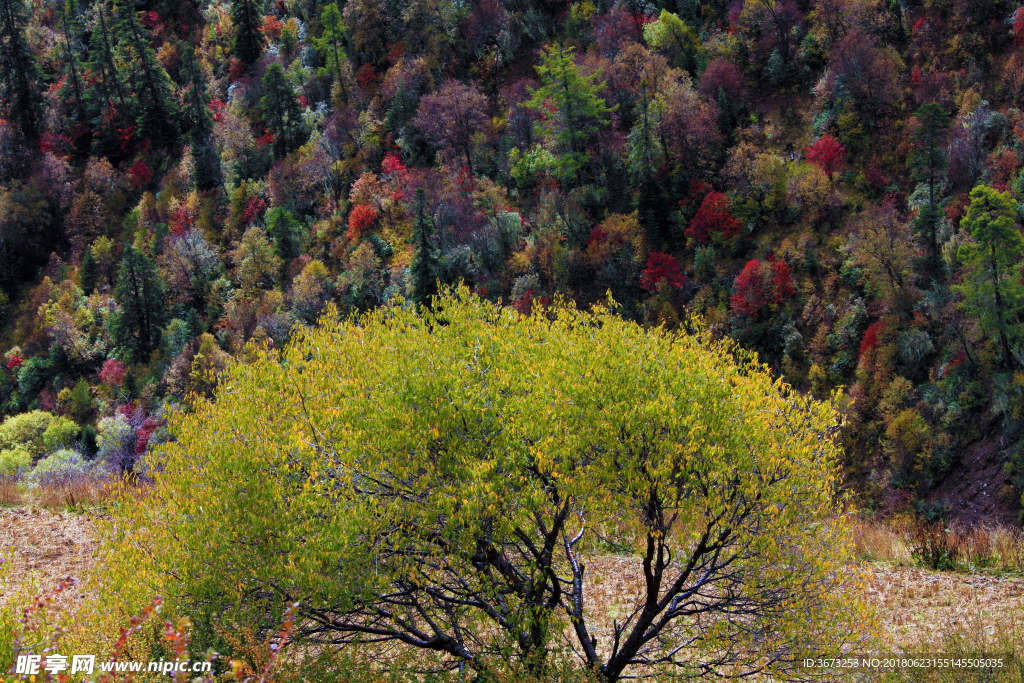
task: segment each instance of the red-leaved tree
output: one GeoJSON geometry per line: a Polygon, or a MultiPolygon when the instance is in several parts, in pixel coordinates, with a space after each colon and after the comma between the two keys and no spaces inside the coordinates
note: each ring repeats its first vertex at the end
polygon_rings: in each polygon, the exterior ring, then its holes
{"type": "Polygon", "coordinates": [[[378,212],[370,206],[363,204],[358,204],[353,209],[349,216],[347,236],[349,240],[356,240],[360,239],[371,231],[374,224],[378,217],[378,212]]]}
{"type": "Polygon", "coordinates": [[[711,191],[706,195],[686,232],[687,237],[694,240],[699,244],[707,244],[715,233],[721,233],[724,238],[729,238],[738,234],[740,227],[739,221],[734,218],[729,211],[729,200],[723,193],[711,191]]]}
{"type": "Polygon", "coordinates": [[[641,287],[648,292],[656,291],[661,280],[666,280],[670,286],[677,288],[681,287],[685,279],[675,258],[668,254],[660,252],[652,252],[648,258],[645,269],[641,273],[641,287]]]}
{"type": "Polygon", "coordinates": [[[112,359],[108,359],[104,363],[99,373],[99,379],[108,386],[116,388],[123,385],[125,376],[125,367],[119,361],[112,359]]]}
{"type": "Polygon", "coordinates": [[[766,305],[781,303],[796,293],[788,264],[782,260],[771,259],[763,261],[753,259],[748,262],[743,270],[734,281],[734,293],[730,300],[734,312],[756,317],[766,305]]]}
{"type": "Polygon", "coordinates": [[[828,177],[830,182],[832,182],[834,174],[842,168],[845,148],[840,142],[830,135],[824,135],[811,146],[806,149],[808,160],[821,168],[828,177]]]}

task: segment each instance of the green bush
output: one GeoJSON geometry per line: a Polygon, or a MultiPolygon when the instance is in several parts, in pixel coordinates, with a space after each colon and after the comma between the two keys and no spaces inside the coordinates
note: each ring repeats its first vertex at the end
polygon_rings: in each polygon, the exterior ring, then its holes
{"type": "Polygon", "coordinates": [[[33,484],[53,486],[63,486],[83,477],[87,474],[88,469],[87,464],[78,452],[66,449],[62,449],[51,455],[40,460],[27,478],[33,484]]]}
{"type": "Polygon", "coordinates": [[[12,476],[16,476],[31,468],[32,462],[32,456],[28,451],[18,448],[0,451],[0,475],[12,476]]]}
{"type": "Polygon", "coordinates": [[[33,411],[11,417],[4,421],[0,428],[0,450],[12,449],[17,447],[28,451],[35,457],[41,457],[45,452],[45,445],[43,439],[43,435],[53,422],[55,418],[52,414],[42,411],[33,411]]]}
{"type": "Polygon", "coordinates": [[[47,452],[53,452],[61,448],[73,445],[78,438],[81,430],[73,420],[63,417],[59,417],[47,428],[43,434],[43,442],[47,452]]]}

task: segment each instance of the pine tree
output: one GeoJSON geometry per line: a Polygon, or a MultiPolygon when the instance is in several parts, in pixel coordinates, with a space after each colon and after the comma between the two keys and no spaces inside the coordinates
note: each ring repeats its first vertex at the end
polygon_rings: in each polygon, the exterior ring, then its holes
{"type": "Polygon", "coordinates": [[[262,42],[260,32],[260,12],[255,0],[233,0],[231,8],[231,18],[236,31],[232,52],[234,56],[246,65],[251,64],[258,60],[262,51],[262,42]]]}
{"type": "Polygon", "coordinates": [[[429,218],[425,215],[425,191],[419,187],[416,191],[416,212],[414,228],[414,238],[417,244],[417,251],[410,269],[413,286],[412,300],[419,306],[429,305],[431,296],[438,295],[437,278],[439,271],[439,262],[436,248],[432,244],[430,237],[431,230],[429,218]]]}
{"type": "Polygon", "coordinates": [[[37,65],[24,33],[27,22],[27,14],[23,0],[0,0],[0,103],[4,117],[16,124],[24,137],[34,143],[41,136],[42,101],[39,95],[39,74],[37,65]]]}
{"type": "Polygon", "coordinates": [[[1021,336],[1020,312],[1024,309],[1024,286],[1020,279],[1021,260],[1024,256],[1024,240],[1015,224],[1015,203],[1010,193],[1001,193],[986,185],[979,185],[970,192],[971,203],[960,225],[970,231],[973,241],[959,247],[958,257],[965,265],[967,276],[962,284],[954,287],[965,296],[964,307],[977,317],[985,331],[996,333],[999,339],[1005,367],[1010,370],[1012,362],[1010,338],[1021,336]]]}
{"type": "Polygon", "coordinates": [[[286,264],[300,255],[301,251],[298,239],[300,225],[292,213],[281,207],[277,207],[266,213],[266,233],[274,240],[276,254],[286,264]]]}
{"type": "Polygon", "coordinates": [[[128,246],[119,269],[115,297],[121,308],[113,326],[114,337],[118,345],[126,348],[129,352],[133,362],[145,362],[149,356],[159,345],[166,315],[162,283],[151,260],[133,246],[128,246]]]}
{"type": "Polygon", "coordinates": [[[81,35],[81,30],[77,20],[77,8],[74,0],[67,0],[61,17],[60,28],[64,38],[64,58],[67,81],[64,87],[66,92],[70,94],[73,99],[75,108],[73,120],[77,123],[85,123],[89,117],[86,107],[83,82],[80,74],[81,68],[76,47],[81,35]]]}
{"type": "Polygon", "coordinates": [[[336,3],[327,4],[321,13],[321,18],[322,33],[320,38],[315,40],[316,47],[327,63],[327,69],[334,77],[339,86],[343,103],[347,103],[348,96],[342,66],[347,57],[342,44],[347,26],[343,23],[341,14],[336,3]]]}
{"type": "Polygon", "coordinates": [[[568,181],[579,181],[581,172],[590,159],[587,142],[599,126],[606,124],[605,117],[614,110],[607,107],[599,93],[605,86],[600,80],[600,72],[587,76],[581,75],[573,59],[573,49],[559,45],[543,48],[542,64],[535,68],[542,81],[542,86],[533,91],[532,99],[525,105],[543,114],[546,125],[540,124],[541,129],[547,129],[560,149],[560,155],[556,162],[556,172],[561,179],[568,181]]]}
{"type": "Polygon", "coordinates": [[[136,98],[138,133],[141,139],[151,142],[160,149],[177,143],[178,115],[170,93],[170,80],[150,48],[148,31],[139,23],[132,0],[123,0],[116,7],[117,24],[116,29],[117,41],[123,62],[128,65],[129,79],[133,84],[136,98]]]}
{"type": "Polygon", "coordinates": [[[916,113],[921,125],[914,134],[915,150],[910,160],[910,165],[915,174],[915,180],[928,183],[929,192],[928,211],[922,210],[916,223],[917,231],[924,236],[928,247],[930,257],[933,261],[937,259],[938,247],[936,240],[936,233],[938,222],[938,212],[935,205],[935,185],[947,163],[943,149],[949,132],[949,117],[942,105],[931,103],[921,107],[916,113]]]}
{"type": "Polygon", "coordinates": [[[294,91],[286,79],[281,64],[273,63],[268,66],[262,82],[265,95],[261,100],[263,115],[269,129],[274,136],[273,151],[275,158],[280,159],[299,147],[305,140],[305,128],[301,118],[301,111],[294,91]]]}
{"type": "Polygon", "coordinates": [[[211,139],[213,127],[208,111],[210,100],[206,86],[206,82],[192,46],[186,46],[182,58],[181,72],[183,83],[182,102],[183,106],[182,117],[189,134],[195,166],[196,181],[200,190],[207,190],[221,185],[223,181],[219,155],[211,139]]]}
{"type": "Polygon", "coordinates": [[[81,264],[80,273],[80,283],[82,291],[87,295],[91,294],[95,289],[98,277],[98,269],[91,247],[87,247],[81,264]]]}
{"type": "Polygon", "coordinates": [[[129,140],[126,136],[132,127],[135,114],[133,103],[128,97],[114,60],[113,43],[105,3],[101,2],[97,6],[98,21],[91,34],[89,53],[90,59],[86,65],[87,83],[84,88],[84,95],[93,130],[92,154],[118,160],[129,152],[129,140]]]}

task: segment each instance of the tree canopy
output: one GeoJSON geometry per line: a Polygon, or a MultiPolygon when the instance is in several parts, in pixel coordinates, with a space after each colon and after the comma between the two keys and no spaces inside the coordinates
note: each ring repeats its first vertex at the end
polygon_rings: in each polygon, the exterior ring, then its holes
{"type": "Polygon", "coordinates": [[[330,313],[282,352],[264,351],[251,363],[228,370],[216,400],[174,420],[176,440],[159,455],[154,493],[117,510],[115,556],[159,593],[178,596],[179,606],[205,618],[262,628],[289,600],[302,602],[298,638],[323,644],[389,642],[421,652],[420,670],[466,667],[482,675],[516,671],[541,678],[563,659],[610,682],[641,673],[680,671],[693,674],[786,669],[803,648],[833,648],[845,642],[860,615],[854,606],[832,602],[850,548],[836,509],[838,417],[830,404],[800,397],[745,354],[697,336],[646,331],[599,308],[587,314],[564,305],[528,316],[480,300],[465,289],[443,292],[430,310],[391,306],[348,321],[330,313]],[[640,583],[637,598],[623,597],[614,626],[601,627],[607,607],[591,602],[603,571],[601,543],[610,544],[640,583]],[[147,546],[168,552],[139,554],[147,546]]]}

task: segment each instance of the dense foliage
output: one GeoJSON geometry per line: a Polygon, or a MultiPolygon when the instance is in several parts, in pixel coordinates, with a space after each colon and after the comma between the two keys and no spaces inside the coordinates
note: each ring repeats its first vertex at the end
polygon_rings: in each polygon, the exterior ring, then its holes
{"type": "Polygon", "coordinates": [[[538,680],[565,655],[609,683],[636,675],[672,671],[699,675],[790,669],[798,652],[855,644],[866,628],[857,607],[839,592],[851,548],[838,511],[837,415],[829,403],[801,398],[754,361],[736,360],[727,347],[701,337],[649,331],[602,310],[587,314],[558,306],[526,316],[481,300],[464,289],[435,299],[432,313],[392,307],[343,323],[331,312],[316,329],[301,332],[284,352],[266,350],[228,371],[217,399],[173,420],[177,440],[156,455],[154,491],[136,504],[116,506],[110,555],[111,600],[123,599],[124,576],[137,592],[176,596],[176,607],[219,630],[271,628],[285,605],[299,601],[298,637],[323,644],[387,643],[422,650],[419,669],[469,669],[492,681],[519,666],[538,680]],[[622,604],[603,604],[594,548],[610,543],[639,574],[639,597],[622,596],[622,604]],[[622,614],[609,630],[607,610],[622,614]]]}
{"type": "Polygon", "coordinates": [[[123,435],[115,470],[143,472],[136,462],[163,427],[164,408],[210,394],[230,357],[246,360],[249,341],[282,348],[298,325],[312,325],[331,302],[346,312],[364,312],[402,297],[424,304],[440,284],[467,283],[479,296],[530,312],[561,296],[585,307],[613,294],[617,314],[645,325],[673,329],[691,313],[702,315],[712,336],[737,340],[799,390],[822,398],[842,386],[846,478],[870,506],[899,510],[932,498],[952,473],[966,474],[965,455],[985,453],[995,466],[978,488],[1008,519],[1016,513],[1024,486],[1024,344],[1020,236],[1024,122],[1024,14],[1016,0],[747,0],[698,3],[690,0],[440,0],[258,1],[0,0],[0,410],[5,418],[37,411],[74,420],[80,430],[75,443],[30,449],[34,463],[64,447],[95,463],[103,429],[123,435]]]}

